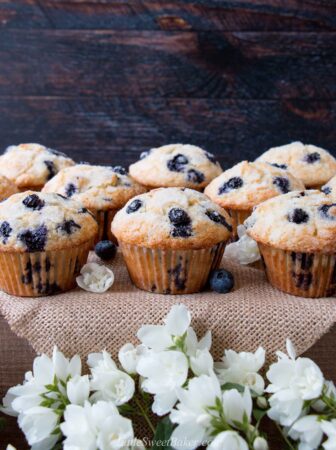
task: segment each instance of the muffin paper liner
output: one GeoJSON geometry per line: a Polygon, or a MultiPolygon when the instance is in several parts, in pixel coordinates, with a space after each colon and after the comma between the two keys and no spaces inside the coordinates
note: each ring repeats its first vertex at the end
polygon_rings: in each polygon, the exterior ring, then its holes
{"type": "Polygon", "coordinates": [[[69,290],[76,286],[76,277],[87,260],[89,251],[92,246],[93,239],[90,240],[78,246],[72,248],[61,250],[30,253],[20,253],[0,252],[0,289],[12,295],[27,297],[35,297],[55,294],[60,292],[69,290]]]}
{"type": "Polygon", "coordinates": [[[191,250],[152,249],[119,242],[120,247],[131,279],[136,286],[141,289],[147,291],[164,294],[185,294],[198,292],[206,285],[210,271],[217,268],[221,261],[225,247],[226,242],[220,243],[210,248],[191,250]]]}
{"type": "Polygon", "coordinates": [[[111,224],[113,219],[115,215],[120,209],[102,210],[92,210],[91,208],[90,212],[91,211],[95,217],[98,223],[98,235],[95,242],[96,243],[102,240],[110,240],[117,243],[117,241],[113,234],[111,230],[111,224]]]}
{"type": "Polygon", "coordinates": [[[333,296],[336,291],[336,254],[302,253],[297,252],[280,250],[270,246],[258,243],[261,254],[265,264],[265,269],[269,282],[275,287],[283,291],[296,296],[316,298],[321,297],[333,296]]]}
{"type": "Polygon", "coordinates": [[[247,218],[252,214],[252,209],[250,210],[241,210],[237,209],[225,208],[229,213],[231,217],[233,230],[231,238],[231,242],[236,241],[238,238],[237,229],[238,225],[242,225],[247,218]]]}

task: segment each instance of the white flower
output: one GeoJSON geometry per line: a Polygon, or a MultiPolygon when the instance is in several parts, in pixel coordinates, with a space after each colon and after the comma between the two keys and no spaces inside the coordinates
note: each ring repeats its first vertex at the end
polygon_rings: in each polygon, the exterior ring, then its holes
{"type": "MultiPolygon", "coordinates": [[[[331,398],[334,402],[336,399],[336,388],[333,382],[328,380],[324,382],[325,396],[331,398]]],[[[321,400],[316,400],[318,401],[314,402],[312,406],[314,410],[318,412],[322,412],[326,408],[326,404],[321,400]]]]}
{"type": "Polygon", "coordinates": [[[98,293],[102,293],[106,291],[113,285],[114,281],[114,276],[113,271],[106,267],[106,266],[95,263],[86,263],[82,268],[79,275],[76,279],[78,286],[87,291],[98,293]]]}
{"type": "Polygon", "coordinates": [[[327,435],[328,439],[323,444],[323,448],[326,450],[336,450],[336,419],[334,419],[330,421],[322,421],[321,423],[321,427],[324,433],[327,435]]]}
{"type": "Polygon", "coordinates": [[[260,259],[260,254],[257,242],[250,237],[246,234],[246,229],[244,225],[239,225],[237,229],[238,233],[239,240],[230,244],[226,246],[224,256],[227,258],[232,259],[243,265],[250,264],[260,259]]]}
{"type": "Polygon", "coordinates": [[[6,447],[6,450],[16,450],[16,448],[10,444],[6,447]]]}
{"type": "Polygon", "coordinates": [[[47,440],[49,445],[44,446],[45,450],[53,448],[59,438],[58,434],[52,437],[51,435],[57,426],[59,421],[59,417],[52,409],[40,406],[36,406],[27,410],[19,415],[18,422],[19,426],[25,435],[29,445],[41,444],[47,440]]]}
{"type": "Polygon", "coordinates": [[[98,448],[101,450],[106,450],[123,449],[128,447],[128,442],[133,441],[134,437],[132,425],[131,421],[119,415],[117,408],[110,402],[99,401],[92,406],[89,402],[85,402],[84,406],[72,405],[67,406],[64,415],[64,421],[61,425],[62,432],[66,438],[63,445],[64,450],[95,450],[98,448]]]}
{"type": "Polygon", "coordinates": [[[108,352],[104,351],[101,353],[96,353],[88,355],[88,364],[90,368],[92,376],[90,383],[91,389],[96,392],[91,397],[92,401],[104,400],[111,401],[118,406],[128,402],[133,397],[135,389],[134,380],[126,373],[118,369],[108,352]]]}
{"type": "Polygon", "coordinates": [[[217,435],[213,441],[207,446],[207,450],[248,450],[248,446],[246,442],[237,432],[233,431],[224,431],[217,435]]]}
{"type": "Polygon", "coordinates": [[[288,435],[294,440],[299,440],[300,444],[299,449],[306,450],[313,450],[318,448],[322,440],[323,432],[322,433],[321,423],[316,415],[307,415],[297,420],[292,426],[288,432],[288,435]]]}
{"type": "Polygon", "coordinates": [[[265,438],[259,436],[254,440],[253,445],[253,450],[268,450],[268,444],[265,438]]]}
{"type": "Polygon", "coordinates": [[[136,367],[140,357],[148,350],[144,345],[138,345],[136,348],[132,343],[128,343],[121,347],[118,354],[118,358],[123,368],[127,373],[132,374],[136,374],[136,367]]]}
{"type": "Polygon", "coordinates": [[[170,412],[177,400],[177,389],[183,385],[187,379],[188,371],[188,362],[186,357],[183,353],[176,351],[164,351],[156,353],[152,352],[146,353],[139,359],[137,366],[137,373],[144,377],[141,386],[144,391],[155,395],[152,407],[153,412],[160,416],[170,412]]]}
{"type": "Polygon", "coordinates": [[[88,375],[82,376],[76,375],[69,380],[66,386],[67,396],[69,400],[72,404],[80,405],[82,406],[88,400],[90,392],[90,383],[88,375]]]}
{"type": "Polygon", "coordinates": [[[208,375],[213,372],[213,359],[209,351],[212,343],[211,331],[209,331],[205,334],[203,338],[198,341],[197,336],[193,328],[189,327],[187,331],[185,342],[185,353],[189,356],[190,366],[193,372],[197,377],[203,374],[208,375]]]}
{"type": "Polygon", "coordinates": [[[254,391],[260,396],[264,390],[264,378],[258,373],[264,364],[265,360],[265,350],[260,346],[255,353],[245,352],[238,353],[232,350],[226,350],[221,362],[215,364],[216,373],[222,385],[226,383],[234,383],[250,387],[254,391]]]}
{"type": "Polygon", "coordinates": [[[13,409],[12,404],[13,400],[17,397],[11,392],[12,388],[10,388],[5,395],[2,400],[2,406],[0,406],[0,411],[5,414],[15,417],[18,416],[18,412],[17,411],[13,409]]]}
{"type": "Polygon", "coordinates": [[[185,305],[181,304],[177,305],[174,305],[164,320],[165,325],[145,325],[140,328],[137,334],[137,336],[142,343],[149,348],[155,351],[162,351],[167,349],[174,345],[174,337],[179,337],[184,335],[190,324],[191,320],[191,316],[189,311],[185,305]]]}
{"type": "Polygon", "coordinates": [[[270,408],[267,413],[268,417],[274,421],[279,423],[284,426],[291,426],[294,421],[300,416],[303,406],[303,400],[297,396],[296,392],[290,389],[287,389],[280,391],[271,396],[269,400],[270,408]]]}
{"type": "Polygon", "coordinates": [[[209,437],[211,429],[211,421],[212,417],[209,411],[209,407],[214,407],[217,399],[221,399],[221,389],[217,378],[213,374],[210,376],[204,375],[190,380],[187,389],[180,388],[177,392],[179,401],[175,409],[171,411],[170,418],[172,422],[178,424],[174,430],[171,437],[172,446],[176,449],[192,450],[196,448],[209,437]]]}
{"type": "Polygon", "coordinates": [[[246,386],[243,394],[239,393],[238,390],[234,389],[227,390],[223,392],[222,399],[223,406],[225,418],[230,425],[235,426],[234,423],[235,422],[243,423],[245,416],[250,423],[252,408],[252,400],[251,396],[250,391],[246,386]]]}

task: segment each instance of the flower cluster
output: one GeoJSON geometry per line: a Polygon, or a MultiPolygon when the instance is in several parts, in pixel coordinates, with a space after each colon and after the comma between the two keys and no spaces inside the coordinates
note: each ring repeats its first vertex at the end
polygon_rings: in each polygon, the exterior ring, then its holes
{"type": "Polygon", "coordinates": [[[260,431],[263,417],[267,414],[277,424],[289,448],[293,450],[336,450],[336,389],[333,383],[326,381],[317,365],[309,358],[297,358],[293,345],[287,340],[287,354],[277,352],[278,360],[270,366],[265,379],[260,373],[265,363],[265,350],[260,346],[254,353],[225,350],[221,361],[215,363],[211,355],[211,331],[199,339],[191,325],[191,313],[184,304],[173,306],[161,325],[143,325],[137,333],[138,345],[127,343],[119,350],[117,363],[107,351],[89,354],[87,360],[88,374],[83,376],[80,357],[76,356],[69,360],[55,347],[52,357],[41,355],[35,359],[32,372],[26,373],[23,384],[10,388],[3,401],[2,412],[18,416],[18,423],[32,450],[47,450],[51,449],[80,450],[145,449],[144,443],[135,438],[132,421],[136,417],[142,417],[153,434],[150,446],[180,450],[192,450],[202,446],[210,450],[268,450],[267,437],[260,431]],[[153,424],[153,412],[156,418],[153,424]]]}

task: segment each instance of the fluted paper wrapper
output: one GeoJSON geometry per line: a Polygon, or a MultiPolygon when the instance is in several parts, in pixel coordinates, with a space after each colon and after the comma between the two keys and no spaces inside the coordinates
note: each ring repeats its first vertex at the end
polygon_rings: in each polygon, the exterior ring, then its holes
{"type": "Polygon", "coordinates": [[[302,253],[277,249],[273,247],[259,243],[259,248],[263,258],[268,279],[272,285],[281,290],[290,294],[303,297],[315,298],[320,297],[327,297],[335,295],[336,289],[336,255],[332,254],[310,253],[302,253]]]}
{"type": "Polygon", "coordinates": [[[119,244],[131,279],[138,288],[144,290],[162,294],[183,294],[199,292],[206,284],[209,276],[210,271],[218,267],[223,255],[225,243],[220,243],[210,248],[191,250],[171,250],[153,249],[127,244],[120,242],[119,244]]]}
{"type": "Polygon", "coordinates": [[[55,294],[72,289],[76,284],[76,277],[87,260],[90,248],[92,247],[93,239],[78,246],[63,250],[28,253],[20,253],[0,252],[0,289],[10,294],[25,297],[35,297],[55,294]]]}
{"type": "Polygon", "coordinates": [[[239,225],[243,225],[245,221],[252,213],[252,209],[250,210],[243,210],[226,208],[230,215],[232,220],[232,224],[233,230],[232,234],[231,241],[235,241],[238,239],[237,228],[239,225]]]}

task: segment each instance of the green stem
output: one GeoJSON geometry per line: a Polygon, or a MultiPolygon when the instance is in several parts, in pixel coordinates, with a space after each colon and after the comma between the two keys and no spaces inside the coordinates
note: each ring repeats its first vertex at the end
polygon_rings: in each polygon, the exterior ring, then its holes
{"type": "Polygon", "coordinates": [[[148,425],[153,433],[153,436],[155,433],[155,428],[150,419],[148,415],[146,410],[145,410],[143,406],[137,397],[135,395],[134,400],[134,401],[140,410],[142,414],[148,425]]]}
{"type": "Polygon", "coordinates": [[[288,446],[290,450],[296,450],[294,446],[291,443],[287,437],[283,432],[281,428],[278,423],[275,422],[275,424],[282,437],[288,446]]]}

